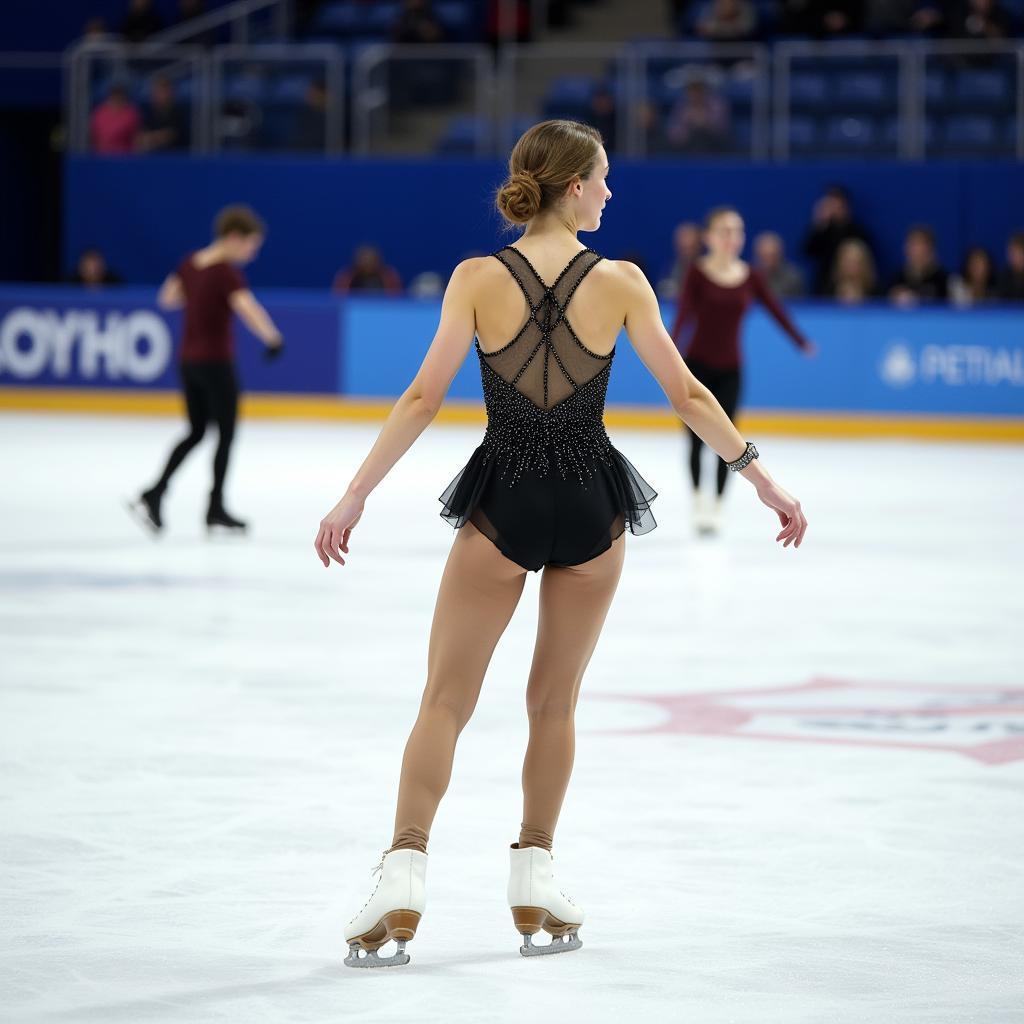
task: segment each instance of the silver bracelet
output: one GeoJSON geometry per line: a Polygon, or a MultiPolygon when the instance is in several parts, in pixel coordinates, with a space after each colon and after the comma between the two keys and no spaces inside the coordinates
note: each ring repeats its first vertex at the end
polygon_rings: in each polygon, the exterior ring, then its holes
{"type": "Polygon", "coordinates": [[[747,442],[744,452],[735,461],[725,463],[729,470],[733,471],[737,471],[746,467],[750,462],[759,457],[759,454],[755,446],[752,442],[747,442]]]}

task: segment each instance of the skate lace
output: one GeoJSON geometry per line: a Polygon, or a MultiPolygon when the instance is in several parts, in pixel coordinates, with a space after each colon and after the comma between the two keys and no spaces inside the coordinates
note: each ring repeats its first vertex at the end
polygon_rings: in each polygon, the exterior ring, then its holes
{"type": "Polygon", "coordinates": [[[382,875],[382,871],[385,857],[389,851],[385,850],[382,855],[381,861],[371,870],[371,879],[380,873],[376,883],[369,897],[360,910],[350,919],[350,923],[356,919],[369,904],[372,900],[379,886],[382,875]]]}

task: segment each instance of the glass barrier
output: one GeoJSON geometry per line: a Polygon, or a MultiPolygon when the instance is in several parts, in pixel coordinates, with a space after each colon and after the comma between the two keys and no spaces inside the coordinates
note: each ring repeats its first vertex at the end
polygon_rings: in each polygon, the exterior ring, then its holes
{"type": "Polygon", "coordinates": [[[775,47],[775,67],[773,151],[776,159],[873,157],[892,158],[913,156],[913,141],[917,133],[917,108],[912,102],[915,73],[912,46],[881,42],[842,42],[825,44],[784,43],[775,47]]]}
{"type": "Polygon", "coordinates": [[[767,48],[755,45],[685,43],[681,44],[644,44],[634,47],[635,100],[631,120],[630,155],[652,157],[711,157],[766,158],[769,152],[770,68],[767,48]]]}
{"type": "Polygon", "coordinates": [[[1020,72],[1022,51],[1010,45],[982,43],[936,43],[922,54],[923,119],[919,150],[925,157],[1012,157],[1020,154],[1020,72]]]}
{"type": "Polygon", "coordinates": [[[209,148],[209,86],[204,51],[197,47],[151,47],[144,44],[136,46],[102,42],[85,42],[74,50],[67,71],[69,145],[73,152],[96,152],[114,154],[184,151],[203,152],[209,148]]]}
{"type": "Polygon", "coordinates": [[[272,44],[255,46],[171,47],[160,44],[81,43],[64,64],[70,147],[78,153],[113,146],[105,151],[286,151],[388,155],[504,156],[524,129],[544,118],[563,117],[592,122],[603,134],[609,152],[636,157],[695,157],[752,159],[984,157],[1024,159],[1024,46],[1019,42],[933,42],[903,41],[778,42],[774,46],[695,43],[506,44],[497,54],[479,44],[363,45],[347,63],[336,44],[272,44]],[[117,124],[135,120],[134,140],[118,137],[117,124]]]}
{"type": "Polygon", "coordinates": [[[214,152],[265,151],[319,154],[343,152],[346,144],[344,108],[344,65],[339,49],[324,45],[223,46],[212,52],[212,148],[214,152]]]}
{"type": "Polygon", "coordinates": [[[629,51],[621,45],[600,43],[563,45],[541,43],[529,46],[510,45],[503,48],[499,62],[496,142],[498,155],[506,154],[519,136],[532,124],[551,118],[565,118],[583,121],[597,127],[603,136],[608,154],[628,152],[627,138],[630,112],[633,106],[629,51]]]}
{"type": "Polygon", "coordinates": [[[493,60],[487,47],[471,44],[403,45],[376,44],[368,46],[354,58],[352,76],[352,148],[356,153],[379,155],[489,155],[493,150],[492,134],[494,81],[493,60]]]}

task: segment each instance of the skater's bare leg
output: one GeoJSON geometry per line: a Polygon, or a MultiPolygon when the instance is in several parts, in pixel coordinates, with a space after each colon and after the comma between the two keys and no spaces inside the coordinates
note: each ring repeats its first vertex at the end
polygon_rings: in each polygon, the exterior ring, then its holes
{"type": "Polygon", "coordinates": [[[417,718],[404,751],[392,849],[416,849],[424,853],[434,817],[449,784],[457,739],[473,713],[491,656],[518,603],[524,587],[527,571],[504,555],[470,522],[464,523],[454,541],[441,578],[429,640],[427,681],[417,718]]]}
{"type": "Polygon", "coordinates": [[[625,552],[625,534],[621,535],[600,555],[580,565],[569,567],[546,566],[542,571],[539,596],[539,625],[526,696],[530,730],[522,774],[524,809],[518,847],[539,846],[551,851],[552,839],[573,766],[575,745],[574,716],[584,672],[594,651],[621,574],[625,552]]]}

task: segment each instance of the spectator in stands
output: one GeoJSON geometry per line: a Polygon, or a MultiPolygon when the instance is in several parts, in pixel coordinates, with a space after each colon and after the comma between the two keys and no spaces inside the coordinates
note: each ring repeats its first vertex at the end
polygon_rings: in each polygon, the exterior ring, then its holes
{"type": "MultiPolygon", "coordinates": [[[[183,25],[206,14],[205,0],[179,0],[178,9],[178,24],[183,25]]],[[[188,38],[185,42],[189,45],[212,46],[216,41],[216,33],[212,30],[206,30],[188,38]]]]}
{"type": "Polygon", "coordinates": [[[951,300],[958,306],[969,306],[992,299],[996,294],[996,279],[995,268],[991,257],[985,247],[975,246],[968,250],[960,273],[949,276],[949,291],[951,300]]]}
{"type": "Polygon", "coordinates": [[[926,35],[939,33],[944,23],[942,0],[871,0],[865,0],[864,27],[866,31],[876,36],[881,36],[913,32],[926,35]]]}
{"type": "Polygon", "coordinates": [[[673,231],[674,263],[667,277],[660,281],[658,287],[659,293],[665,297],[672,298],[677,296],[689,267],[701,254],[703,247],[701,227],[694,222],[680,222],[673,231]]]}
{"type": "Polygon", "coordinates": [[[656,155],[663,154],[668,151],[668,145],[665,138],[659,106],[650,99],[643,99],[636,105],[636,116],[641,134],[644,140],[644,152],[648,155],[656,155]]]}
{"type": "Polygon", "coordinates": [[[141,117],[137,106],[131,101],[127,88],[121,84],[115,84],[111,88],[106,99],[95,108],[90,119],[90,138],[94,152],[105,155],[120,155],[134,152],[141,127],[141,117]]]}
{"type": "Polygon", "coordinates": [[[786,260],[783,241],[776,232],[766,231],[757,235],[754,240],[754,262],[774,292],[783,298],[793,298],[801,296],[805,293],[805,285],[802,272],[790,261],[786,260]]]}
{"type": "Polygon", "coordinates": [[[1024,231],[1018,231],[1011,236],[1007,245],[1007,264],[1000,276],[997,292],[1000,299],[1010,301],[1024,301],[1024,231]]]}
{"type": "Polygon", "coordinates": [[[187,148],[189,141],[189,124],[184,111],[176,99],[173,83],[166,75],[157,75],[152,79],[149,101],[143,117],[144,129],[137,139],[137,148],[144,152],[181,150],[187,148]]]}
{"type": "Polygon", "coordinates": [[[611,89],[605,83],[599,83],[592,94],[590,100],[590,108],[586,120],[599,131],[603,139],[606,152],[612,152],[616,151],[617,112],[615,98],[611,89]]]}
{"type": "Polygon", "coordinates": [[[121,26],[121,34],[125,41],[132,43],[140,42],[163,29],[164,23],[158,12],[155,8],[152,0],[130,0],[128,10],[121,26]]]}
{"type": "Polygon", "coordinates": [[[103,17],[95,16],[88,19],[83,30],[82,42],[100,43],[112,40],[111,34],[103,17]]]}
{"type": "Polygon", "coordinates": [[[729,42],[749,40],[755,36],[757,28],[757,12],[750,0],[712,0],[696,22],[696,34],[703,38],[712,41],[729,42]]]}
{"type": "Polygon", "coordinates": [[[334,293],[346,293],[354,291],[383,291],[393,294],[402,294],[402,282],[397,272],[390,266],[384,263],[380,250],[374,246],[365,244],[358,247],[354,254],[352,265],[339,271],[335,277],[332,288],[334,293]]]}
{"type": "Polygon", "coordinates": [[[445,35],[444,26],[432,9],[430,0],[406,0],[392,27],[392,39],[397,43],[407,44],[420,43],[434,43],[443,42],[445,35]]]}
{"type": "Polygon", "coordinates": [[[785,33],[812,35],[818,37],[840,37],[848,33],[860,31],[863,26],[864,0],[784,0],[782,7],[782,28],[785,33]]]}
{"type": "Polygon", "coordinates": [[[696,77],[690,80],[668,117],[665,130],[666,139],[671,147],[678,151],[694,154],[703,153],[719,153],[728,149],[730,144],[728,107],[724,99],[710,88],[703,78],[696,77]]]}
{"type": "Polygon", "coordinates": [[[848,238],[840,244],[836,252],[834,269],[831,274],[827,293],[841,302],[847,304],[856,304],[878,295],[877,278],[873,256],[867,244],[859,238],[848,238]]]}
{"type": "Polygon", "coordinates": [[[98,289],[105,285],[122,283],[122,278],[110,269],[102,252],[97,247],[88,247],[82,251],[77,262],[75,270],[68,279],[69,283],[81,285],[93,289],[98,289]]]}
{"type": "Polygon", "coordinates": [[[812,224],[805,236],[803,243],[803,251],[815,264],[814,293],[820,295],[829,294],[832,271],[839,246],[847,239],[856,238],[870,246],[870,241],[864,229],[853,219],[849,195],[842,186],[834,184],[815,202],[812,224]]]}
{"type": "Polygon", "coordinates": [[[496,52],[504,42],[524,43],[531,41],[532,31],[532,0],[487,0],[487,11],[485,21],[485,38],[496,52]]]}
{"type": "Polygon", "coordinates": [[[997,0],[951,0],[945,22],[946,34],[952,37],[980,40],[999,40],[1007,37],[1011,30],[1011,20],[1009,15],[997,0]]]}
{"type": "Polygon", "coordinates": [[[327,94],[325,83],[320,78],[314,78],[308,85],[303,104],[295,114],[288,146],[294,150],[324,152],[326,144],[327,94]]]}
{"type": "Polygon", "coordinates": [[[948,274],[938,261],[934,232],[928,225],[919,224],[910,228],[905,237],[904,246],[904,266],[891,284],[889,298],[898,305],[911,305],[923,300],[927,301],[946,300],[948,296],[948,274]]]}

